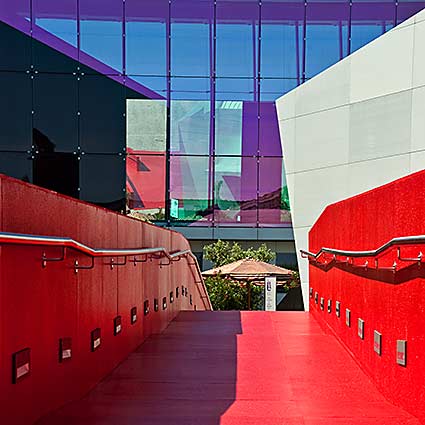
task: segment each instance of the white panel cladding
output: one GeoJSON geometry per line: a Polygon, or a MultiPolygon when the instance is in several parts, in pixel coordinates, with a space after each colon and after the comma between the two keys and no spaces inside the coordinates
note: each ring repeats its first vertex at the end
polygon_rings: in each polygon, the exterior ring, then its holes
{"type": "Polygon", "coordinates": [[[412,107],[411,140],[411,148],[412,152],[425,150],[425,87],[422,87],[413,89],[412,100],[412,107]]]}
{"type": "Polygon", "coordinates": [[[277,105],[293,220],[294,232],[305,306],[308,308],[308,294],[309,288],[308,261],[300,258],[299,249],[308,249],[308,231],[326,207],[330,204],[371,189],[418,170],[425,169],[425,87],[417,87],[425,84],[425,10],[407,22],[384,35],[278,100],[277,105]]]}
{"type": "Polygon", "coordinates": [[[351,81],[350,102],[357,102],[376,97],[390,94],[411,88],[412,84],[413,54],[414,25],[394,31],[390,31],[351,55],[351,71],[350,75],[351,81]]]}
{"type": "Polygon", "coordinates": [[[406,153],[410,151],[411,126],[412,106],[412,92],[409,90],[368,100],[350,105],[350,120],[349,161],[353,162],[406,153]]]}
{"type": "Polygon", "coordinates": [[[295,165],[296,172],[335,165],[345,164],[348,162],[349,146],[348,142],[349,138],[349,106],[326,110],[311,114],[300,116],[295,119],[296,125],[295,137],[296,141],[295,165]],[[303,154],[306,150],[310,150],[308,154],[303,154]]]}

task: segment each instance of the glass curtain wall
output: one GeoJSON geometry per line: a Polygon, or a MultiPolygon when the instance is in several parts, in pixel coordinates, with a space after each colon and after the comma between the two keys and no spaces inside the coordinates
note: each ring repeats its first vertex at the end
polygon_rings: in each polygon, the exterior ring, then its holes
{"type": "Polygon", "coordinates": [[[0,0],[0,87],[3,99],[0,116],[3,137],[0,142],[0,171],[93,202],[119,210],[125,201],[128,208],[168,225],[271,227],[291,226],[291,218],[275,104],[276,99],[385,32],[424,7],[425,2],[401,0],[173,0],[0,0]],[[68,181],[67,187],[58,186],[58,181],[68,181]]]}

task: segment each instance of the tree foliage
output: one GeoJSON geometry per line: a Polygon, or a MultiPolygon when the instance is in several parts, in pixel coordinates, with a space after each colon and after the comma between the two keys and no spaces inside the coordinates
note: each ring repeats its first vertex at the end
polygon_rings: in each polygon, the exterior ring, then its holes
{"type": "Polygon", "coordinates": [[[205,284],[214,310],[248,310],[248,290],[250,290],[251,303],[251,310],[257,310],[261,308],[263,300],[263,287],[251,285],[250,289],[247,285],[244,285],[237,281],[218,275],[205,278],[205,284]]]}
{"type": "Polygon", "coordinates": [[[218,240],[217,242],[204,247],[204,257],[209,260],[214,264],[214,267],[218,267],[243,259],[253,259],[269,263],[275,258],[276,254],[263,243],[257,250],[251,247],[244,251],[241,246],[236,242],[231,243],[227,241],[218,240]]]}

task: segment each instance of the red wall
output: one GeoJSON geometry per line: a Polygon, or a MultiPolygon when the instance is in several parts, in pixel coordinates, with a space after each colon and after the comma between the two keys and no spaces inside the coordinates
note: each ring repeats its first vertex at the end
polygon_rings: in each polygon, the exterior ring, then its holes
{"type": "MultiPolygon", "coordinates": [[[[97,259],[94,270],[80,270],[78,274],[74,273],[73,264],[76,257],[80,264],[90,264],[90,259],[70,250],[66,262],[49,263],[44,270],[41,266],[42,247],[2,245],[0,249],[0,424],[29,424],[42,415],[68,401],[82,396],[151,334],[161,332],[181,309],[208,309],[208,304],[199,291],[203,288],[197,284],[185,258],[161,269],[157,260],[112,269],[104,263],[110,259],[97,259]],[[16,384],[12,384],[12,354],[26,348],[31,348],[31,375],[16,384]],[[58,360],[59,338],[72,337],[72,360],[61,364],[58,360]],[[102,333],[102,345],[97,351],[91,352],[90,331],[99,327],[102,333]],[[122,316],[123,331],[116,337],[113,333],[113,319],[118,315],[122,316]],[[138,320],[134,325],[130,324],[130,309],[137,306],[138,320]],[[149,300],[151,313],[143,317],[143,302],[149,300]],[[154,298],[159,298],[160,310],[155,313],[153,308],[154,298]],[[188,287],[188,297],[181,297],[181,285],[188,287]],[[162,310],[162,297],[167,297],[168,309],[162,310]],[[169,293],[174,290],[174,302],[170,304],[169,293]],[[178,299],[175,295],[176,286],[180,288],[178,299]],[[190,293],[193,297],[193,305],[190,305],[190,293]]],[[[169,252],[190,248],[187,240],[180,234],[122,216],[104,209],[89,205],[25,183],[0,175],[0,231],[7,232],[69,237],[95,248],[165,247],[169,252]]],[[[45,253],[54,257],[61,252],[50,247],[45,253]]]]}
{"type": "MultiPolygon", "coordinates": [[[[406,281],[396,284],[373,279],[367,271],[363,277],[335,268],[326,272],[310,265],[310,285],[319,295],[319,304],[314,304],[314,299],[310,298],[310,309],[320,322],[330,326],[387,398],[419,417],[425,419],[425,281],[425,264],[418,270],[417,265],[405,273],[406,281]],[[398,339],[407,341],[407,367],[396,365],[396,343],[398,339]],[[375,329],[382,334],[382,356],[378,356],[373,349],[373,333],[375,329]],[[365,333],[363,341],[357,335],[357,318],[365,320],[365,333]],[[345,308],[351,309],[351,328],[345,325],[345,308]],[[338,299],[341,303],[341,318],[336,318],[335,303],[338,299]],[[332,314],[325,312],[328,298],[332,300],[332,314]],[[325,297],[325,310],[320,310],[320,297],[325,297]]],[[[425,234],[425,172],[419,172],[376,189],[330,206],[326,209],[310,231],[309,239],[310,251],[316,252],[322,247],[350,250],[362,250],[375,249],[395,237],[425,234]]],[[[416,257],[420,251],[425,252],[424,245],[410,249],[403,247],[402,256],[416,257]]],[[[381,265],[391,265],[396,258],[396,251],[392,250],[381,261],[381,265]]],[[[358,264],[365,263],[363,258],[358,264]]]]}

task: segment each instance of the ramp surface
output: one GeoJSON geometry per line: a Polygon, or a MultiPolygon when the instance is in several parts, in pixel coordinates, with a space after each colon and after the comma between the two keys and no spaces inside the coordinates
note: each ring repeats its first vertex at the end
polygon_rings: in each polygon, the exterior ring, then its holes
{"type": "Polygon", "coordinates": [[[72,424],[109,425],[325,425],[331,424],[351,425],[408,425],[419,424],[418,420],[389,402],[382,396],[348,353],[333,336],[322,329],[310,314],[302,312],[182,312],[164,333],[150,338],[109,376],[83,399],[69,404],[40,421],[40,425],[68,425],[72,424]]]}

